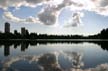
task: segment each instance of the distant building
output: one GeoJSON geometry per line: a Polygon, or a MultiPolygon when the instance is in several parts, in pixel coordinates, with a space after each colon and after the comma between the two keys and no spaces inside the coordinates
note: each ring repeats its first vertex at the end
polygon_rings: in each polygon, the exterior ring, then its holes
{"type": "Polygon", "coordinates": [[[21,30],[21,35],[26,35],[26,31],[25,27],[22,27],[21,30]]]}
{"type": "Polygon", "coordinates": [[[4,28],[5,32],[6,33],[10,33],[10,25],[7,21],[5,24],[5,30],[4,28]]]}

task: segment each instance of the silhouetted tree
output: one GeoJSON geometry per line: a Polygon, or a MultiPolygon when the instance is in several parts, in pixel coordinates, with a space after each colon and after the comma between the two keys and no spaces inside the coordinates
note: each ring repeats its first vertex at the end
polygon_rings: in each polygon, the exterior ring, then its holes
{"type": "Polygon", "coordinates": [[[20,39],[21,38],[21,34],[16,30],[14,30],[14,39],[20,39]]]}
{"type": "Polygon", "coordinates": [[[101,32],[100,38],[103,39],[108,39],[108,27],[107,29],[103,29],[101,32]]]}

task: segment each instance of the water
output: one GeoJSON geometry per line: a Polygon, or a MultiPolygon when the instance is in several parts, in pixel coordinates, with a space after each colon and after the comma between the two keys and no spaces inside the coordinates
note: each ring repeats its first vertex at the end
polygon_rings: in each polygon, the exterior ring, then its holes
{"type": "Polygon", "coordinates": [[[89,71],[87,70],[94,71],[108,71],[108,50],[107,46],[108,46],[107,42],[83,42],[59,43],[51,43],[47,42],[42,43],[26,42],[22,41],[24,42],[8,42],[3,44],[2,42],[0,45],[0,71],[78,71],[89,71]]]}

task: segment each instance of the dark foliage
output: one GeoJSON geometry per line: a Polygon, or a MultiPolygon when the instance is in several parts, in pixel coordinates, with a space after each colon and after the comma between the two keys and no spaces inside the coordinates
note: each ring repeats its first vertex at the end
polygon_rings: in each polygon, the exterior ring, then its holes
{"type": "Polygon", "coordinates": [[[86,36],[86,37],[82,35],[54,35],[40,34],[39,35],[36,33],[30,33],[28,32],[30,31],[26,30],[26,34],[25,35],[21,35],[19,32],[18,33],[16,29],[14,32],[15,33],[1,33],[0,31],[0,39],[108,39],[108,29],[103,29],[99,34],[90,36],[86,36]]]}

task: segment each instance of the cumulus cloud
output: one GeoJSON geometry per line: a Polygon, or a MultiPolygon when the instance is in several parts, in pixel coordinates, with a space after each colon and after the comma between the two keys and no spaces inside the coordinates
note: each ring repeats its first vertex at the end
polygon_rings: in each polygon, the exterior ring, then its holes
{"type": "Polygon", "coordinates": [[[38,14],[38,18],[30,16],[31,17],[26,18],[22,19],[24,18],[19,18],[15,16],[10,12],[4,12],[3,18],[6,20],[19,23],[38,23],[46,25],[54,25],[55,24],[57,20],[57,15],[52,11],[53,12],[49,11],[51,10],[45,9],[46,10],[38,14]]]}
{"type": "Polygon", "coordinates": [[[64,22],[67,23],[63,26],[66,27],[75,27],[83,25],[83,23],[81,19],[84,15],[82,12],[75,12],[75,14],[74,12],[72,16],[68,21],[64,22]]]}
{"type": "Polygon", "coordinates": [[[25,20],[15,17],[11,12],[4,12],[3,18],[4,17],[6,19],[13,21],[20,22],[25,20]]]}
{"type": "Polygon", "coordinates": [[[41,23],[37,20],[39,19],[31,16],[27,18],[24,19],[20,18],[19,18],[15,16],[10,12],[4,12],[3,18],[6,20],[19,23],[41,23]]]}
{"type": "Polygon", "coordinates": [[[66,22],[68,23],[72,23],[68,25],[68,24],[66,25],[74,27],[81,25],[82,21],[81,22],[82,16],[79,14],[83,13],[81,11],[85,10],[88,11],[92,11],[96,13],[101,15],[108,16],[108,1],[106,0],[58,0],[60,1],[56,0],[0,0],[0,8],[2,8],[6,10],[7,8],[8,10],[8,7],[12,6],[17,8],[21,8],[19,7],[23,6],[36,7],[38,5],[43,5],[44,3],[45,7],[42,10],[42,11],[37,14],[38,16],[37,18],[33,17],[28,17],[30,18],[23,19],[16,17],[11,13],[8,12],[4,13],[4,17],[10,20],[18,22],[35,23],[39,22],[40,23],[46,25],[53,25],[57,23],[58,23],[58,18],[63,9],[68,8],[70,8],[72,12],[77,12],[72,14],[74,15],[69,19],[70,20],[66,22]]]}
{"type": "Polygon", "coordinates": [[[11,6],[16,7],[25,6],[34,7],[38,5],[39,4],[44,3],[48,1],[51,1],[49,0],[0,0],[0,8],[6,9],[11,6]]]}
{"type": "MultiPolygon", "coordinates": [[[[39,20],[38,23],[39,22],[46,25],[55,25],[53,24],[57,23],[59,14],[60,14],[61,10],[67,6],[70,6],[72,4],[76,4],[74,3],[69,0],[61,0],[61,3],[56,3],[59,5],[51,5],[50,3],[42,10],[44,11],[42,11],[38,14],[38,18],[31,17],[26,19],[21,19],[12,15],[12,13],[8,12],[4,13],[4,17],[7,19],[14,21],[20,22],[24,22],[37,23],[37,19],[39,20]]],[[[25,0],[24,2],[26,6],[28,2],[29,3],[31,4],[32,3],[41,3],[41,1],[43,1],[42,2],[46,0],[39,0],[38,2],[38,0],[34,1],[35,0],[30,1],[26,0],[27,3],[25,3],[25,0]]],[[[19,5],[17,6],[19,6],[23,5],[21,4],[19,5]]],[[[50,0],[47,0],[48,1],[50,0]]]]}
{"type": "Polygon", "coordinates": [[[100,7],[95,9],[96,13],[101,15],[108,16],[108,6],[104,7],[100,7]]]}
{"type": "Polygon", "coordinates": [[[19,0],[0,0],[0,8],[5,9],[6,9],[10,6],[12,6],[20,3],[21,1],[22,0],[17,1],[19,0]]]}
{"type": "Polygon", "coordinates": [[[108,6],[108,0],[102,0],[101,5],[103,7],[108,6]]]}
{"type": "Polygon", "coordinates": [[[93,4],[94,2],[95,8],[92,9],[92,11],[96,12],[96,13],[101,15],[108,16],[108,1],[106,0],[92,0],[93,4]]]}
{"type": "Polygon", "coordinates": [[[42,12],[38,14],[38,17],[41,22],[46,25],[52,25],[56,23],[57,16],[56,12],[53,8],[49,7],[48,7],[46,8],[42,11],[42,12]]]}

